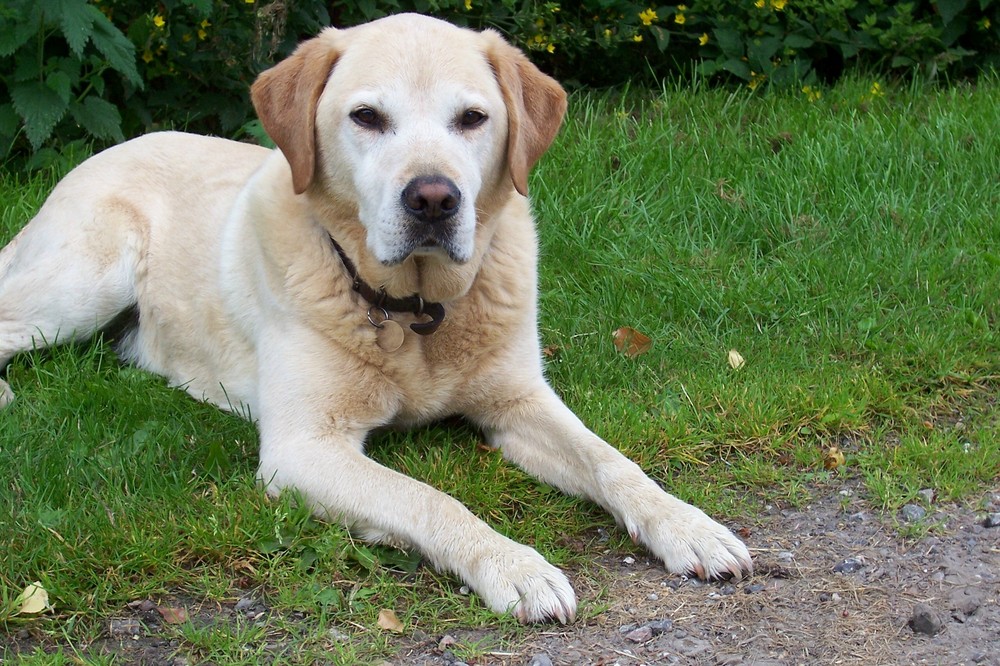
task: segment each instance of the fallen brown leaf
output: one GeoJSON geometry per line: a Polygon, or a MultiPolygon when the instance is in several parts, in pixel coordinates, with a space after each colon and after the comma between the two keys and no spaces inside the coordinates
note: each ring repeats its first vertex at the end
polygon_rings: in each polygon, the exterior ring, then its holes
{"type": "Polygon", "coordinates": [[[182,624],[188,620],[188,614],[185,608],[161,607],[157,607],[158,612],[162,616],[165,623],[171,625],[178,624],[182,624]]]}
{"type": "Polygon", "coordinates": [[[42,613],[51,608],[49,602],[48,593],[39,581],[35,581],[24,589],[15,601],[16,614],[34,615],[42,613]]]}
{"type": "Polygon", "coordinates": [[[635,357],[643,354],[649,351],[652,346],[652,340],[644,334],[630,327],[622,327],[614,331],[613,336],[613,341],[616,348],[629,357],[635,357]]]}
{"type": "Polygon", "coordinates": [[[388,609],[383,609],[379,611],[377,622],[380,628],[397,633],[403,632],[404,628],[403,624],[392,610],[388,609]]]}
{"type": "Polygon", "coordinates": [[[845,464],[846,460],[842,451],[837,446],[831,446],[826,452],[823,460],[824,468],[828,470],[833,470],[845,464]]]}

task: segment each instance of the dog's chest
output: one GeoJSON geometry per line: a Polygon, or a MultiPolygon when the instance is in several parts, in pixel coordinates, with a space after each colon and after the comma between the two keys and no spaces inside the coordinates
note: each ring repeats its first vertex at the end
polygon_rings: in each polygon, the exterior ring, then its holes
{"type": "Polygon", "coordinates": [[[393,421],[399,425],[412,425],[463,412],[479,398],[485,380],[498,371],[497,364],[509,345],[533,344],[533,335],[526,342],[518,337],[525,328],[523,308],[498,307],[495,303],[487,304],[477,297],[449,305],[445,321],[435,333],[424,337],[406,330],[404,345],[394,352],[381,351],[376,343],[371,351],[379,357],[377,361],[386,384],[392,387],[399,407],[393,421]]]}

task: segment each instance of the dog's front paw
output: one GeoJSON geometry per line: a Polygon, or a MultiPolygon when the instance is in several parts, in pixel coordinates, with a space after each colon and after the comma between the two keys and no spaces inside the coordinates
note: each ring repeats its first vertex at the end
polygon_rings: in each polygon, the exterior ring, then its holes
{"type": "Polygon", "coordinates": [[[556,620],[563,624],[571,622],[575,619],[576,605],[575,594],[566,576],[532,548],[505,539],[502,547],[493,551],[479,561],[468,582],[492,610],[501,613],[509,613],[522,623],[542,622],[556,620]]]}
{"type": "Polygon", "coordinates": [[[633,540],[643,543],[652,553],[663,561],[667,569],[673,573],[686,574],[694,573],[700,578],[712,580],[730,575],[738,580],[753,570],[751,556],[745,545],[725,527],[708,517],[705,513],[693,506],[675,500],[678,505],[663,506],[660,514],[650,516],[639,524],[627,525],[633,540]]]}

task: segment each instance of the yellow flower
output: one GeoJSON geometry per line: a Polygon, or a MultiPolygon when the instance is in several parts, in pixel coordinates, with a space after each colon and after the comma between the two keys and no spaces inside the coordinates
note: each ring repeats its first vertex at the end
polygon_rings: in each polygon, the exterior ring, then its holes
{"type": "Polygon", "coordinates": [[[677,6],[677,11],[679,12],[683,12],[687,10],[687,6],[682,4],[677,6]]]}
{"type": "Polygon", "coordinates": [[[679,25],[683,25],[685,23],[686,19],[684,14],[682,13],[677,13],[674,18],[674,22],[679,25]]]}
{"type": "Polygon", "coordinates": [[[211,23],[206,19],[201,22],[200,27],[202,28],[206,28],[211,26],[211,23]]]}
{"type": "Polygon", "coordinates": [[[199,29],[197,34],[198,34],[199,41],[200,40],[204,40],[207,36],[207,32],[203,29],[199,29]]]}
{"type": "Polygon", "coordinates": [[[989,18],[988,17],[984,17],[981,22],[982,29],[986,30],[990,28],[991,26],[991,22],[989,18]]]}
{"type": "Polygon", "coordinates": [[[555,49],[555,45],[551,43],[547,45],[546,49],[549,54],[554,53],[555,49]]]}
{"type": "Polygon", "coordinates": [[[787,4],[787,0],[771,0],[771,4],[774,9],[778,11],[782,11],[787,4]]]}
{"type": "Polygon", "coordinates": [[[634,42],[638,43],[643,41],[643,39],[641,35],[636,35],[632,38],[634,42]]]}
{"type": "Polygon", "coordinates": [[[158,28],[162,28],[165,24],[165,20],[162,15],[156,14],[153,19],[153,24],[158,28]]]}
{"type": "Polygon", "coordinates": [[[612,35],[612,31],[610,29],[606,29],[605,28],[604,33],[605,38],[610,39],[612,35]]]}
{"type": "Polygon", "coordinates": [[[883,91],[880,83],[876,81],[872,85],[870,89],[870,93],[871,97],[880,97],[885,95],[883,91]]]}
{"type": "Polygon", "coordinates": [[[803,86],[802,91],[806,96],[807,100],[811,103],[818,101],[822,97],[822,93],[821,91],[810,86],[806,85],[807,86],[803,86]]]}
{"type": "Polygon", "coordinates": [[[153,56],[152,52],[148,49],[146,50],[145,50],[142,56],[143,61],[147,63],[151,62],[153,60],[153,56]]]}
{"type": "Polygon", "coordinates": [[[550,7],[550,11],[553,13],[557,13],[559,12],[561,8],[558,4],[555,4],[550,7]]]}
{"type": "Polygon", "coordinates": [[[466,11],[470,11],[472,7],[472,0],[465,0],[464,6],[466,11]]]}
{"type": "Polygon", "coordinates": [[[765,80],[766,76],[765,74],[759,74],[755,72],[751,71],[751,76],[750,80],[747,85],[753,91],[757,89],[761,83],[765,80]]]}
{"type": "Polygon", "coordinates": [[[638,15],[644,25],[648,26],[658,19],[657,13],[652,8],[648,8],[638,15]]]}
{"type": "Polygon", "coordinates": [[[762,9],[764,8],[766,4],[766,0],[756,0],[754,4],[758,9],[762,9]]]}
{"type": "Polygon", "coordinates": [[[709,37],[707,33],[703,33],[699,38],[699,45],[702,46],[706,45],[709,41],[709,37]]]}
{"type": "Polygon", "coordinates": [[[182,41],[186,43],[191,41],[192,37],[191,33],[185,33],[182,37],[182,41]]]}

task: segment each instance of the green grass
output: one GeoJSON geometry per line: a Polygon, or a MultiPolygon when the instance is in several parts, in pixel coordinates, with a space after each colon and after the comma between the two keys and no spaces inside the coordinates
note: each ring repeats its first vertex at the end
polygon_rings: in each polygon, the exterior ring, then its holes
{"type": "MultiPolygon", "coordinates": [[[[875,505],[893,510],[930,486],[942,501],[974,502],[1000,473],[996,404],[1000,382],[1000,81],[942,89],[888,88],[884,97],[865,100],[871,81],[845,81],[813,103],[796,94],[759,97],[740,91],[672,88],[656,94],[575,94],[565,129],[537,169],[531,184],[542,244],[541,323],[551,381],[581,418],[678,494],[715,514],[754,523],[754,508],[765,502],[805,503],[816,485],[860,477],[875,505]],[[612,331],[630,326],[653,338],[652,351],[632,359],[614,349],[612,331]],[[823,451],[832,444],[845,450],[848,464],[833,473],[822,469],[823,451]],[[726,363],[730,348],[747,358],[739,372],[726,363]]],[[[488,612],[452,578],[435,573],[392,551],[365,547],[337,528],[318,524],[287,500],[271,502],[254,485],[256,434],[250,424],[192,401],[154,377],[118,364],[109,348],[94,344],[18,356],[6,372],[19,400],[0,416],[0,536],[0,650],[23,627],[56,656],[22,655],[26,663],[76,663],[78,651],[100,636],[104,622],[135,599],[187,599],[208,604],[258,593],[276,610],[265,626],[181,624],[171,629],[180,653],[216,663],[259,663],[280,650],[285,663],[376,661],[392,653],[399,640],[375,627],[378,610],[391,607],[411,631],[442,632],[453,626],[491,625],[512,639],[525,630],[488,612]],[[10,614],[14,596],[36,579],[49,591],[56,611],[35,620],[10,614]],[[332,628],[353,636],[347,644],[330,637],[332,628]]],[[[474,430],[448,423],[412,433],[380,435],[369,449],[376,459],[450,492],[496,528],[600,586],[602,573],[587,561],[601,550],[630,548],[616,530],[609,545],[597,544],[596,527],[611,528],[612,520],[589,505],[560,495],[477,447],[474,430]]],[[[0,173],[0,239],[7,240],[36,210],[57,176],[0,173]]],[[[597,614],[607,600],[601,592],[582,600],[582,616],[597,614]]],[[[85,663],[110,663],[84,650],[85,663]]]]}

